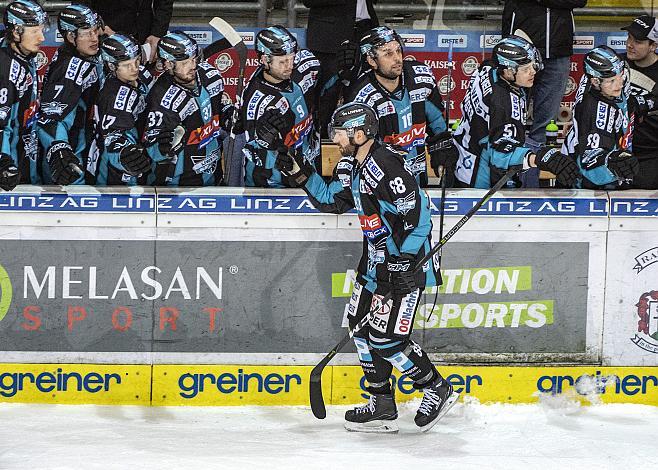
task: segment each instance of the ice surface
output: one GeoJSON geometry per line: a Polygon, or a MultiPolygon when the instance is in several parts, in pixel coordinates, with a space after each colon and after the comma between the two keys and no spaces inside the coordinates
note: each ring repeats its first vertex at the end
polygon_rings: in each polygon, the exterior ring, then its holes
{"type": "Polygon", "coordinates": [[[475,400],[460,402],[429,434],[418,433],[412,421],[418,401],[400,405],[400,435],[347,433],[342,427],[344,407],[329,407],[327,420],[315,420],[307,407],[125,407],[0,404],[0,469],[232,469],[357,469],[361,468],[398,469],[403,465],[421,464],[423,469],[491,469],[578,468],[582,469],[641,468],[654,465],[658,458],[658,408],[639,405],[609,405],[579,406],[564,398],[544,396],[537,405],[481,405],[475,400]]]}

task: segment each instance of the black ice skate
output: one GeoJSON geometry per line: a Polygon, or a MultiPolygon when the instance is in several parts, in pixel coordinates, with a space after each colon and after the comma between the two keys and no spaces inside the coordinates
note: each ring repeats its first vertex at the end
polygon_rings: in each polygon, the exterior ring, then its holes
{"type": "Polygon", "coordinates": [[[454,391],[452,385],[444,379],[438,378],[423,389],[423,398],[415,418],[416,425],[420,427],[422,432],[427,432],[444,416],[457,401],[459,397],[459,393],[454,391]]]}
{"type": "Polygon", "coordinates": [[[350,410],[345,413],[345,427],[348,431],[378,433],[396,433],[399,429],[396,420],[398,416],[395,400],[393,394],[377,394],[371,393],[370,398],[368,403],[350,410]]]}

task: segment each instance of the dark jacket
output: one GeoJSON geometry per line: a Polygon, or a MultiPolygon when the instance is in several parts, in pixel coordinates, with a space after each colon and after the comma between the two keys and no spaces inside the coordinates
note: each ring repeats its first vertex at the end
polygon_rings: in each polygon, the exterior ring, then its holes
{"type": "MultiPolygon", "coordinates": [[[[334,53],[341,42],[348,39],[353,40],[357,0],[303,0],[303,4],[310,9],[307,28],[306,44],[308,49],[315,52],[334,53]]],[[[374,0],[366,0],[369,14],[372,20],[377,24],[377,17],[373,7],[374,0]]]]}
{"type": "Polygon", "coordinates": [[[570,56],[573,52],[573,42],[574,26],[572,10],[586,6],[587,0],[506,0],[504,9],[502,23],[502,30],[503,36],[509,36],[519,29],[523,30],[530,38],[544,58],[550,58],[570,56]]]}
{"type": "Polygon", "coordinates": [[[143,43],[148,36],[163,37],[167,32],[173,9],[173,0],[81,0],[96,11],[103,19],[106,24],[115,31],[131,34],[143,43]]]}

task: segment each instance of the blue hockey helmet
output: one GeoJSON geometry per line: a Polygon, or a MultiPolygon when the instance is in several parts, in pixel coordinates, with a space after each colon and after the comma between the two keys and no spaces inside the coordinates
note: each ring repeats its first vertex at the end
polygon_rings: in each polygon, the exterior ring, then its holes
{"type": "Polygon", "coordinates": [[[359,45],[362,54],[371,56],[372,58],[376,58],[376,49],[392,41],[397,41],[403,49],[403,41],[396,31],[386,26],[380,26],[372,29],[361,38],[359,45]]]}
{"type": "Polygon", "coordinates": [[[530,42],[524,38],[513,35],[502,39],[494,47],[492,53],[492,59],[499,68],[508,68],[515,71],[521,66],[532,63],[535,63],[535,70],[540,71],[543,67],[541,57],[536,47],[530,42]]]}
{"type": "Polygon", "coordinates": [[[184,32],[180,31],[176,31],[168,33],[158,41],[158,55],[161,59],[173,62],[186,60],[192,58],[196,58],[200,57],[200,52],[196,41],[184,32]]]}
{"type": "Polygon", "coordinates": [[[86,5],[76,4],[71,4],[71,5],[63,9],[58,16],[58,30],[62,36],[66,36],[66,33],[71,32],[75,33],[80,29],[89,29],[98,28],[102,29],[104,26],[102,19],[97,13],[86,5]]]}
{"type": "Polygon", "coordinates": [[[102,60],[109,64],[117,64],[121,62],[134,59],[141,56],[141,50],[137,42],[132,36],[120,33],[116,33],[104,39],[100,47],[102,60]]]}
{"type": "Polygon", "coordinates": [[[274,25],[258,32],[255,39],[255,48],[258,56],[264,55],[273,56],[282,56],[296,53],[298,49],[298,44],[296,38],[284,27],[280,25],[274,25]]]}
{"type": "Polygon", "coordinates": [[[625,67],[625,63],[623,59],[618,56],[614,50],[607,46],[597,46],[585,55],[583,62],[585,74],[591,78],[610,78],[622,73],[625,67]]]}
{"type": "Polygon", "coordinates": [[[33,0],[17,0],[10,3],[6,8],[3,15],[3,21],[5,28],[10,29],[19,27],[43,26],[48,24],[48,16],[40,4],[33,0]]]}

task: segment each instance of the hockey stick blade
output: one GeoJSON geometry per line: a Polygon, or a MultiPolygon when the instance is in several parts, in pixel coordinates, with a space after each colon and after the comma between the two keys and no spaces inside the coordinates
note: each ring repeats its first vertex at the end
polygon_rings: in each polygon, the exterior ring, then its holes
{"type": "MultiPolygon", "coordinates": [[[[340,341],[311,371],[309,382],[309,399],[312,411],[314,416],[319,419],[324,419],[326,416],[326,409],[322,394],[321,378],[324,368],[349,341],[355,333],[362,329],[369,322],[371,317],[384,305],[393,297],[390,291],[383,298],[376,307],[361,319],[354,329],[350,330],[340,341]]],[[[414,267],[414,271],[420,270],[424,264],[432,258],[475,214],[492,196],[504,186],[507,182],[519,169],[509,169],[503,176],[439,241],[414,267]]]]}
{"type": "Polygon", "coordinates": [[[218,17],[215,17],[210,20],[209,25],[223,35],[229,42],[234,48],[238,43],[242,42],[241,36],[237,33],[233,27],[229,25],[226,21],[218,17]]]}

